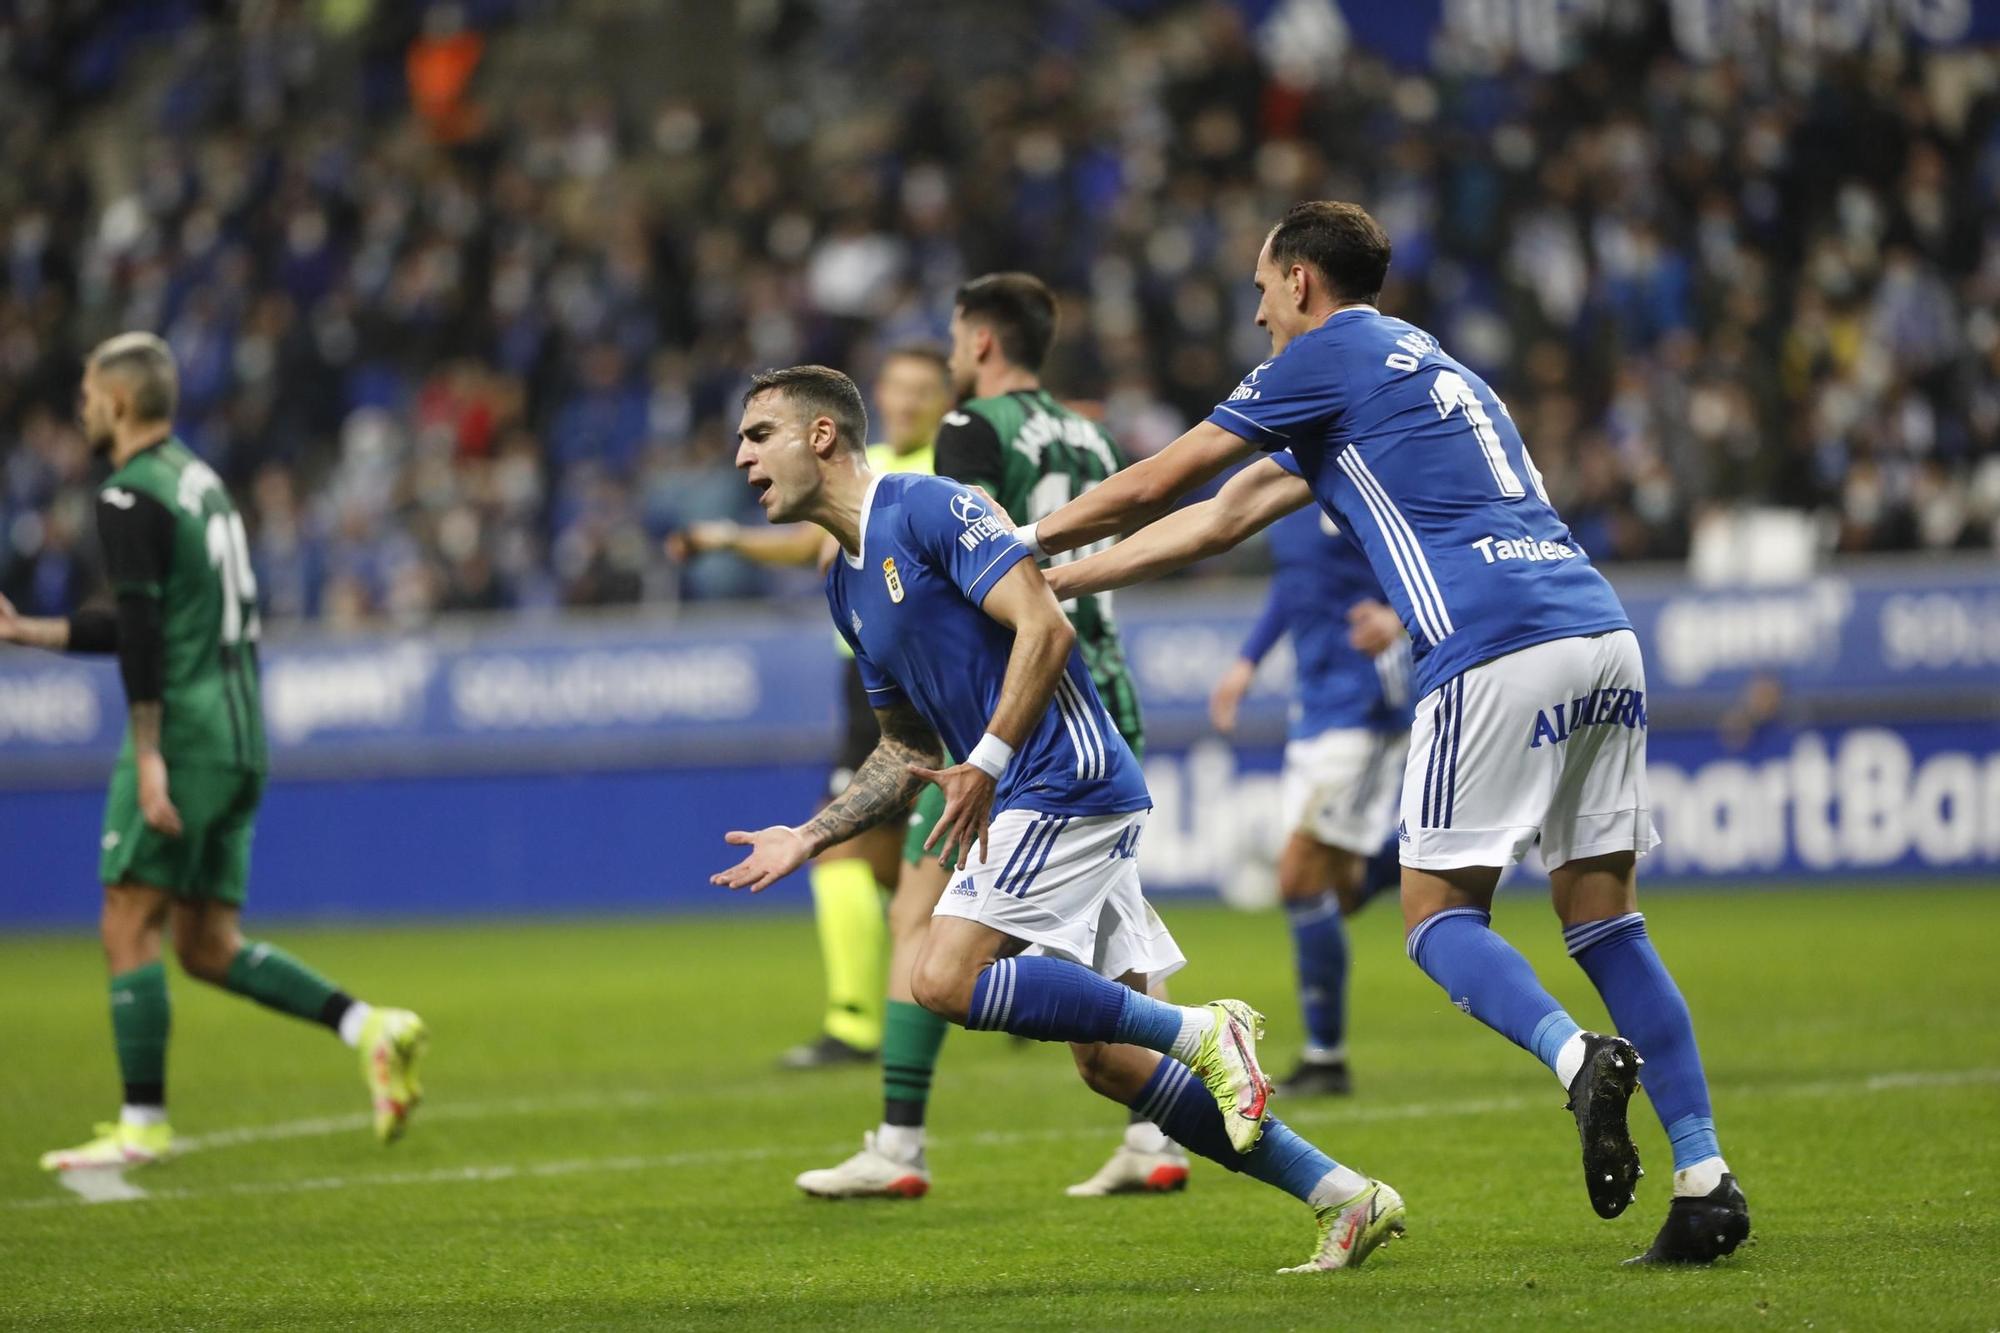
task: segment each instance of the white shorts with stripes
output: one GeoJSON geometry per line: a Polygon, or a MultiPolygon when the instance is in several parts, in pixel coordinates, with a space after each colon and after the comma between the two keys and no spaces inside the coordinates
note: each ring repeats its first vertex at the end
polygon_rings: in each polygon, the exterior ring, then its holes
{"type": "Polygon", "coordinates": [[[1281,798],[1286,829],[1302,833],[1323,845],[1368,857],[1380,850],[1395,828],[1402,769],[1410,740],[1406,732],[1340,728],[1288,742],[1284,752],[1281,798]]]}
{"type": "Polygon", "coordinates": [[[1542,861],[1552,869],[1583,857],[1626,851],[1644,855],[1660,842],[1652,824],[1645,774],[1646,708],[1644,672],[1637,640],[1629,630],[1541,643],[1472,667],[1425,696],[1418,704],[1404,779],[1399,832],[1402,864],[1422,869],[1510,866],[1539,838],[1542,861]]]}
{"type": "Polygon", "coordinates": [[[1065,816],[1015,809],[999,814],[990,825],[987,860],[980,864],[976,850],[964,871],[955,871],[933,914],[970,919],[1032,946],[1026,952],[1069,959],[1113,978],[1137,971],[1157,982],[1183,967],[1186,960],[1166,926],[1141,893],[1136,854],[1147,815],[1145,811],[1099,816],[1065,816]]]}

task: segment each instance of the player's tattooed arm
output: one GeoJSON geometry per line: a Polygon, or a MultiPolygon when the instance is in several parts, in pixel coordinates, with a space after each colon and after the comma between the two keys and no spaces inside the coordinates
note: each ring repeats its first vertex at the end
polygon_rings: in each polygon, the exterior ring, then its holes
{"type": "Polygon", "coordinates": [[[1067,599],[1141,583],[1231,548],[1277,519],[1313,501],[1310,485],[1267,457],[1241,470],[1211,499],[1180,509],[1135,533],[1106,550],[1074,562],[1053,566],[1046,573],[1057,598],[1067,599]]]}
{"type": "Polygon", "coordinates": [[[1183,496],[1256,451],[1255,445],[1207,421],[1197,424],[1157,454],[1117,472],[1033,525],[1040,554],[1055,554],[1136,531],[1166,513],[1183,496]]]}
{"type": "Polygon", "coordinates": [[[801,827],[814,855],[905,812],[925,784],[925,779],[913,775],[911,766],[930,767],[941,761],[945,751],[936,733],[912,705],[906,701],[875,711],[881,731],[880,740],[855,773],[848,786],[816,816],[801,827]]]}
{"type": "Polygon", "coordinates": [[[755,831],[731,831],[724,836],[727,843],[752,849],[742,862],[711,877],[711,882],[727,888],[760,891],[803,865],[820,852],[903,813],[926,782],[915,770],[941,762],[945,750],[933,729],[907,700],[876,711],[882,737],[844,791],[813,819],[798,827],[778,825],[755,831]]]}

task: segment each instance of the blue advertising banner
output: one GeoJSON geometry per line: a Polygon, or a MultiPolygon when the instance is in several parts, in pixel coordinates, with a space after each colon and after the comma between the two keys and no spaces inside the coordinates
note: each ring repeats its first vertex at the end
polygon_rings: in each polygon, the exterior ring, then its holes
{"type": "MultiPolygon", "coordinates": [[[[257,842],[259,910],[289,914],[714,908],[730,901],[705,883],[722,861],[721,831],[804,815],[823,790],[837,722],[839,671],[816,606],[806,613],[445,629],[418,636],[282,640],[267,647],[265,701],[275,774],[257,842]]],[[[1666,846],[1647,866],[1648,879],[1746,879],[1830,875],[2000,872],[2000,594],[1987,565],[1853,571],[1792,588],[1712,591],[1619,578],[1649,664],[1652,792],[1666,846]],[[1721,710],[1762,674],[1786,682],[1790,706],[1733,749],[1714,726],[1721,710]]],[[[1155,811],[1143,849],[1149,886],[1164,893],[1259,887],[1281,838],[1276,784],[1291,666],[1281,647],[1258,676],[1233,748],[1210,734],[1205,701],[1260,607],[1260,585],[1201,586],[1120,598],[1118,608],[1147,716],[1155,811]]],[[[95,908],[95,827],[125,708],[111,663],[0,651],[0,922],[87,921],[95,908]]]]}
{"type": "MultiPolygon", "coordinates": [[[[736,859],[724,831],[802,818],[825,788],[825,765],[795,762],[769,766],[677,766],[594,771],[290,780],[272,784],[259,821],[249,907],[258,917],[361,917],[728,910],[754,901],[710,886],[706,876],[736,859]]],[[[1654,731],[1648,775],[1663,844],[1641,867],[1645,883],[1753,884],[1761,880],[1952,875],[2000,878],[2000,724],[1835,727],[1772,733],[1730,750],[1710,731],[1654,731]]],[[[1279,747],[1266,742],[1233,747],[1213,737],[1151,753],[1144,765],[1155,804],[1139,854],[1148,892],[1162,897],[1220,892],[1240,900],[1269,901],[1280,844],[1279,747]]],[[[68,788],[0,793],[0,925],[88,925],[95,917],[99,790],[68,788]]],[[[803,875],[755,898],[758,910],[798,909],[808,901],[803,875]]]]}
{"type": "MultiPolygon", "coordinates": [[[[292,638],[268,645],[263,654],[267,724],[278,776],[377,772],[496,771],[660,763],[745,764],[817,760],[829,753],[837,720],[839,678],[819,608],[785,617],[767,613],[480,629],[459,625],[415,635],[339,640],[292,638]]],[[[1619,577],[1620,591],[1645,651],[1652,706],[1675,723],[1714,715],[1761,675],[1781,680],[1796,704],[1839,706],[1901,721],[1942,716],[2000,718],[2000,572],[1975,566],[1859,571],[1786,588],[1710,590],[1619,577]]],[[[117,674],[108,661],[0,651],[0,787],[97,780],[119,740],[124,711],[117,674]]],[[[1261,584],[1123,595],[1116,605],[1152,734],[1163,744],[1186,744],[1207,733],[1206,700],[1261,606],[1261,584]]],[[[1245,711],[1244,732],[1254,740],[1281,737],[1291,666],[1283,644],[1261,672],[1245,711]]]]}

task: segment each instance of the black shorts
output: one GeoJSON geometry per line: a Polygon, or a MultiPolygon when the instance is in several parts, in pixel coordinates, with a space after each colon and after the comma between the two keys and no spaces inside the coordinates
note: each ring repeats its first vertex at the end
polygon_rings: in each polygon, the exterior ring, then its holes
{"type": "Polygon", "coordinates": [[[880,737],[879,728],[858,669],[852,658],[843,659],[843,708],[842,737],[829,783],[829,795],[836,795],[846,788],[856,771],[874,749],[880,737]]]}

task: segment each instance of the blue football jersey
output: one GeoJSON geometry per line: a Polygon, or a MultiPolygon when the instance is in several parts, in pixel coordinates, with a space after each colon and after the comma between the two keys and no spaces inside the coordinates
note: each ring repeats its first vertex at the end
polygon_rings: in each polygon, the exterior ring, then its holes
{"type": "Polygon", "coordinates": [[[1313,506],[1282,518],[1267,530],[1275,566],[1266,618],[1292,641],[1296,665],[1289,733],[1295,740],[1335,729],[1407,730],[1413,719],[1407,647],[1399,646],[1374,659],[1350,645],[1347,613],[1357,602],[1386,600],[1364,552],[1343,534],[1332,518],[1313,506]]]}
{"type": "MultiPolygon", "coordinates": [[[[971,753],[998,704],[1014,635],[980,608],[986,593],[1029,552],[969,489],[943,477],[879,474],[870,485],[862,512],[860,558],[841,553],[827,572],[826,595],[837,627],[852,649],[872,706],[883,707],[905,698],[927,719],[954,757],[971,753]]],[[[1079,652],[1073,648],[1049,709],[1021,745],[996,790],[994,814],[1015,808],[1060,815],[1099,815],[1147,809],[1152,803],[1138,763],[1106,713],[1079,652]]]]}
{"type": "Polygon", "coordinates": [[[1503,404],[1479,377],[1443,352],[1429,333],[1365,306],[1337,312],[1250,373],[1208,420],[1270,452],[1289,451],[1322,506],[1358,541],[1411,637],[1416,691],[1425,694],[1474,665],[1542,642],[1630,628],[1618,598],[1548,501],[1542,480],[1503,404]]]}

